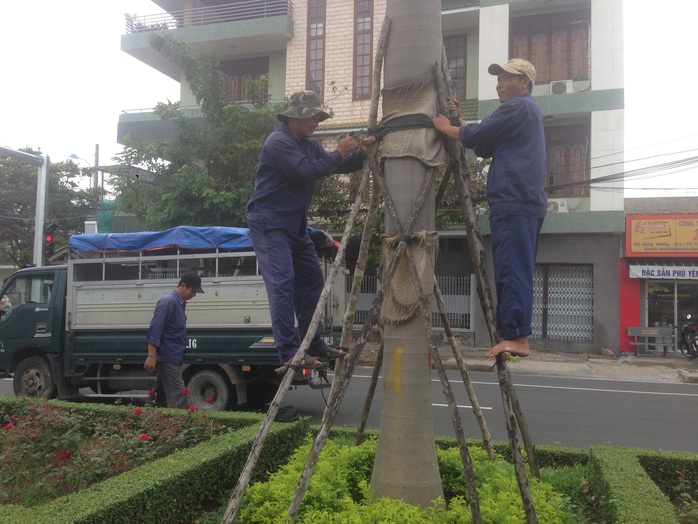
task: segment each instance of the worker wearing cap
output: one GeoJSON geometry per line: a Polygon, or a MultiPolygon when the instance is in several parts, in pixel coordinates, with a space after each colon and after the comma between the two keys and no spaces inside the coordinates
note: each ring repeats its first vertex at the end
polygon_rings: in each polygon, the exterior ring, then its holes
{"type": "MultiPolygon", "coordinates": [[[[358,142],[348,135],[339,139],[335,151],[327,152],[312,136],[319,123],[331,117],[323,107],[316,92],[301,91],[292,94],[285,109],[276,116],[283,124],[268,136],[260,152],[253,194],[248,203],[247,216],[252,242],[268,294],[274,338],[283,370],[298,350],[299,342],[294,325],[297,318],[301,340],[306,335],[324,284],[323,278],[314,245],[306,229],[307,215],[317,180],[335,173],[347,173],[360,169],[374,141],[373,137],[363,138],[358,142]]],[[[344,353],[328,347],[319,337],[319,328],[308,350],[306,364],[319,364],[314,358],[336,358],[344,353]]]]}
{"type": "Polygon", "coordinates": [[[526,60],[515,58],[503,64],[491,64],[487,72],[497,77],[497,93],[501,104],[495,112],[478,123],[468,124],[461,118],[459,104],[451,100],[451,105],[457,109],[461,127],[452,126],[446,116],[438,115],[433,120],[435,128],[449,137],[460,140],[464,147],[472,148],[479,157],[492,159],[487,176],[486,196],[489,207],[492,251],[497,299],[496,313],[501,341],[487,353],[492,358],[504,352],[526,357],[530,352],[528,337],[532,334],[533,290],[533,275],[539,234],[547,209],[547,199],[544,191],[546,162],[545,140],[540,108],[531,95],[536,75],[535,67],[526,60]]]}
{"type": "Polygon", "coordinates": [[[170,293],[158,300],[155,308],[153,317],[146,335],[148,355],[143,368],[150,373],[156,371],[156,378],[151,391],[164,390],[167,405],[171,407],[182,408],[186,402],[185,385],[182,377],[181,366],[187,345],[186,326],[186,302],[194,297],[198,293],[205,293],[201,287],[201,278],[197,273],[189,272],[182,275],[177,287],[170,293]]]}

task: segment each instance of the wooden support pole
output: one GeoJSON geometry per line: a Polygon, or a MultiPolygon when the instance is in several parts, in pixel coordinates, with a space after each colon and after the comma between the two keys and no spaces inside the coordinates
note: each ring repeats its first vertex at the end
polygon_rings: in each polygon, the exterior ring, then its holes
{"type": "MultiPolygon", "coordinates": [[[[478,282],[478,292],[492,342],[496,343],[499,339],[496,329],[496,316],[488,278],[485,268],[485,252],[477,226],[476,216],[472,200],[463,148],[453,140],[445,140],[453,162],[458,166],[458,174],[455,178],[456,186],[463,209],[472,261],[476,270],[476,278],[478,282]]],[[[525,471],[524,463],[517,437],[517,418],[523,419],[523,414],[519,406],[506,362],[499,354],[496,359],[498,376],[505,414],[510,446],[518,484],[527,518],[528,524],[538,523],[525,471]],[[516,402],[518,409],[514,410],[514,402],[516,402]]],[[[450,86],[452,85],[446,57],[445,48],[442,48],[441,68],[435,67],[434,73],[440,105],[446,109],[446,93],[453,97],[450,86]]],[[[525,445],[532,455],[535,465],[535,449],[532,442],[528,441],[525,445]]]]}
{"type": "MultiPolygon", "coordinates": [[[[289,518],[295,519],[321,451],[329,436],[330,430],[347,389],[357,361],[369,335],[372,327],[377,318],[387,290],[397,269],[400,258],[407,250],[407,243],[405,239],[400,239],[394,254],[383,276],[383,280],[376,294],[359,338],[353,351],[349,353],[348,361],[340,382],[340,386],[331,393],[327,406],[323,415],[323,422],[314,442],[295,491],[294,496],[288,511],[289,518]]],[[[413,209],[405,227],[406,232],[410,230],[423,204],[432,182],[436,171],[432,169],[428,172],[414,205],[413,209]]],[[[374,179],[379,181],[379,185],[383,188],[382,179],[374,168],[374,156],[369,156],[369,167],[373,171],[374,179]]],[[[388,196],[384,193],[387,205],[388,196]]]]}
{"type": "Polygon", "coordinates": [[[457,364],[476,419],[479,425],[484,445],[490,460],[495,462],[496,458],[491,437],[487,425],[472,384],[453,332],[447,317],[447,314],[441,291],[438,285],[434,285],[434,289],[435,299],[441,316],[447,338],[457,364]]]}

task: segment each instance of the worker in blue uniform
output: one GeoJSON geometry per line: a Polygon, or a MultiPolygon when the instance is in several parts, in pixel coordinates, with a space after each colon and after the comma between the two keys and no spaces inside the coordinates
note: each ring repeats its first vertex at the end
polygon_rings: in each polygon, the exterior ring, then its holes
{"type": "MultiPolygon", "coordinates": [[[[323,277],[314,245],[306,229],[308,212],[316,181],[334,173],[349,173],[361,168],[375,137],[366,137],[358,141],[348,135],[339,139],[335,151],[327,152],[312,136],[319,123],[331,117],[323,108],[318,95],[311,91],[301,91],[291,94],[286,109],[277,115],[282,125],[269,135],[260,152],[254,190],[247,207],[247,217],[253,246],[269,298],[273,335],[282,365],[278,371],[283,373],[299,347],[299,338],[305,337],[324,285],[323,277]],[[298,322],[298,336],[294,326],[296,318],[298,322]]],[[[319,326],[302,364],[318,365],[324,360],[344,356],[344,351],[331,348],[321,339],[319,326]]]]}
{"type": "Polygon", "coordinates": [[[489,65],[488,72],[497,77],[496,89],[501,105],[489,116],[478,123],[467,124],[461,117],[459,103],[451,104],[458,112],[461,126],[453,126],[443,114],[432,118],[435,128],[449,137],[460,140],[464,147],[472,148],[479,157],[492,159],[487,175],[486,196],[489,207],[491,240],[497,301],[496,312],[501,340],[488,353],[488,357],[493,358],[505,352],[520,356],[530,355],[529,337],[532,333],[533,291],[533,276],[539,235],[547,210],[547,198],[545,192],[546,153],[545,138],[540,108],[531,95],[536,76],[535,68],[529,61],[514,57],[505,63],[489,65]]]}

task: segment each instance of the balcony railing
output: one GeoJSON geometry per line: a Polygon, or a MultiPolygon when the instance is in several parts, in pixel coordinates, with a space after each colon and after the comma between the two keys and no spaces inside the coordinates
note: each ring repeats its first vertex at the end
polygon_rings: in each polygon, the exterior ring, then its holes
{"type": "Polygon", "coordinates": [[[126,33],[130,34],[149,31],[173,29],[191,26],[199,26],[220,23],[278,16],[292,16],[292,0],[244,0],[221,6],[195,8],[154,15],[136,16],[126,15],[126,33]]]}

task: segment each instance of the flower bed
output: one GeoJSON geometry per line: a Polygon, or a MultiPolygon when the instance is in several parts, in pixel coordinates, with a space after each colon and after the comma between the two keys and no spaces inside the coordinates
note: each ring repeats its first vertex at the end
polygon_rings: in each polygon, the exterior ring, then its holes
{"type": "MultiPolygon", "coordinates": [[[[161,458],[151,457],[141,466],[52,501],[28,507],[17,505],[0,505],[0,521],[10,523],[40,522],[46,524],[99,522],[110,523],[138,522],[142,523],[189,522],[202,511],[202,507],[229,495],[247,457],[261,419],[259,414],[210,412],[201,420],[206,420],[208,431],[213,425],[223,428],[217,436],[208,435],[203,443],[184,449],[181,440],[175,452],[161,458]]],[[[133,433],[123,432],[119,426],[143,424],[146,419],[141,417],[150,411],[145,409],[136,416],[133,408],[97,405],[79,405],[58,401],[44,402],[0,396],[0,416],[4,433],[18,429],[20,419],[9,420],[32,404],[45,405],[44,411],[54,417],[54,408],[82,420],[84,424],[106,425],[115,433],[126,435],[132,449],[139,450],[138,446],[155,444],[162,438],[149,429],[147,433],[135,427],[133,433]]],[[[308,430],[307,420],[301,419],[292,423],[272,425],[253,480],[265,479],[268,471],[275,471],[301,442],[308,430]]],[[[176,426],[187,425],[194,415],[184,410],[152,410],[165,418],[163,429],[166,435],[176,426]]],[[[60,466],[71,463],[76,455],[75,451],[64,464],[65,453],[55,454],[56,446],[48,444],[51,449],[49,469],[54,468],[53,460],[56,456],[60,466]]],[[[64,425],[60,434],[51,427],[45,427],[48,434],[70,436],[78,430],[65,431],[64,425]]],[[[162,440],[175,441],[174,436],[162,440]]],[[[3,440],[2,452],[7,450],[3,440]]]]}

